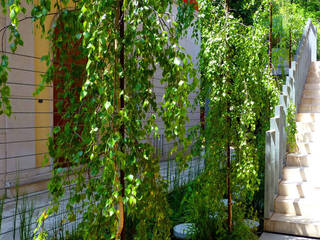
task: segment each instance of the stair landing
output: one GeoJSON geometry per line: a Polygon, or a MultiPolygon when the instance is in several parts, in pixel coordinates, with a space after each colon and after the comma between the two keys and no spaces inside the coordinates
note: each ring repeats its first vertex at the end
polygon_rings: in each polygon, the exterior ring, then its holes
{"type": "Polygon", "coordinates": [[[310,240],[315,238],[310,238],[300,237],[289,235],[276,234],[270,233],[263,233],[259,239],[262,240],[310,240]]]}
{"type": "Polygon", "coordinates": [[[287,239],[309,239],[304,237],[320,238],[320,62],[314,62],[311,65],[306,83],[304,89],[302,99],[297,116],[297,135],[296,133],[297,147],[296,152],[287,155],[286,164],[282,171],[282,178],[279,184],[278,196],[274,199],[274,213],[270,219],[266,219],[264,227],[266,232],[280,233],[299,236],[301,237],[265,233],[261,236],[260,240],[287,239]]]}

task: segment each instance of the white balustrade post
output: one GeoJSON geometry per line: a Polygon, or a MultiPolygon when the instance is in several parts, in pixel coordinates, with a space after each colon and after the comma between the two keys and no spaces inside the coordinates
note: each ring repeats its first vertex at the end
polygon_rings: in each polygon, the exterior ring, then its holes
{"type": "Polygon", "coordinates": [[[265,160],[265,188],[264,209],[264,214],[265,218],[271,218],[272,213],[274,209],[274,183],[275,175],[274,177],[275,170],[274,172],[275,162],[275,132],[274,130],[270,130],[266,132],[266,139],[265,160]]]}

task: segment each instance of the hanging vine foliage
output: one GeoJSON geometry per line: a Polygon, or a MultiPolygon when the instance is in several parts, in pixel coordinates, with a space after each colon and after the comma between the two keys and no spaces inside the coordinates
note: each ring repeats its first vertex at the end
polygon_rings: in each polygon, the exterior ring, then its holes
{"type": "MultiPolygon", "coordinates": [[[[74,221],[78,212],[83,216],[79,227],[84,239],[126,239],[126,220],[130,217],[135,223],[133,239],[169,239],[170,227],[164,182],[160,175],[159,159],[156,155],[152,145],[145,140],[151,136],[158,137],[157,119],[161,119],[165,125],[165,134],[168,141],[176,141],[172,151],[185,150],[178,153],[176,160],[179,166],[184,166],[191,157],[187,152],[192,141],[186,135],[185,125],[188,120],[188,110],[192,105],[188,97],[198,86],[197,73],[190,58],[179,44],[179,38],[188,26],[193,25],[193,6],[187,8],[183,4],[178,15],[179,19],[187,18],[184,24],[178,24],[172,16],[174,0],[136,0],[132,1],[118,0],[95,1],[83,0],[63,0],[55,2],[43,0],[28,3],[33,5],[31,17],[50,41],[52,51],[42,58],[49,65],[38,92],[52,81],[57,89],[55,110],[59,116],[49,140],[50,155],[54,162],[53,176],[49,186],[54,202],[52,208],[41,216],[40,223],[59,208],[59,200],[68,193],[69,197],[66,207],[69,221],[74,221]],[[165,87],[163,101],[158,104],[151,79],[161,69],[161,82],[165,87]],[[46,20],[49,15],[57,15],[51,29],[46,28],[46,20]]],[[[218,233],[224,240],[226,235],[232,238],[237,229],[232,223],[241,221],[249,213],[243,211],[259,187],[259,177],[261,145],[256,136],[263,136],[277,98],[277,89],[268,69],[268,47],[267,43],[268,29],[265,23],[269,0],[264,1],[248,26],[226,9],[223,1],[211,1],[199,0],[198,29],[201,33],[200,69],[202,76],[199,99],[202,108],[208,103],[208,110],[204,129],[195,128],[194,135],[201,131],[198,149],[205,150],[206,168],[204,175],[200,177],[199,189],[189,200],[194,203],[193,214],[198,216],[198,220],[210,222],[214,218],[218,233]],[[227,212],[221,200],[229,195],[229,211],[227,212]],[[235,152],[230,160],[231,146],[235,152]],[[235,204],[231,212],[232,200],[235,204]]],[[[23,42],[19,33],[19,17],[27,12],[19,0],[6,1],[2,0],[1,4],[4,12],[9,11],[11,22],[9,29],[10,49],[14,52],[23,42]]],[[[7,56],[3,54],[0,69],[0,113],[11,114],[9,99],[10,90],[6,84],[9,70],[7,56]]],[[[252,1],[242,3],[250,8],[252,1]]],[[[47,235],[43,232],[38,237],[47,235]]]]}
{"type": "MultiPolygon", "coordinates": [[[[49,215],[58,210],[60,199],[68,193],[69,197],[66,207],[69,221],[75,221],[77,211],[83,216],[79,227],[84,239],[125,239],[125,219],[131,217],[136,223],[134,239],[169,239],[170,229],[165,191],[165,183],[160,175],[159,158],[155,154],[153,146],[145,139],[158,136],[158,119],[164,121],[166,140],[175,142],[172,152],[178,152],[176,159],[179,166],[185,166],[191,156],[186,152],[192,142],[187,138],[185,125],[188,121],[188,109],[192,106],[188,95],[198,87],[197,73],[193,66],[191,58],[179,44],[178,25],[172,14],[174,7],[172,0],[154,1],[137,0],[133,1],[111,0],[102,1],[76,0],[65,0],[53,2],[49,0],[27,1],[33,5],[32,18],[42,31],[44,37],[50,39],[52,51],[42,58],[47,64],[48,68],[43,77],[42,86],[54,83],[56,98],[55,110],[59,116],[49,140],[49,151],[54,163],[53,175],[48,187],[53,197],[53,207],[41,217],[42,222],[49,215]],[[161,82],[165,87],[162,103],[158,103],[151,79],[157,71],[161,72],[161,82]],[[56,17],[51,29],[46,28],[47,17],[55,12],[56,17]]],[[[1,1],[3,11],[9,8],[11,21],[10,32],[11,49],[13,53],[23,42],[19,33],[19,15],[26,13],[19,0],[1,1]]],[[[1,111],[9,115],[11,110],[8,98],[10,91],[6,85],[8,68],[8,58],[3,54],[0,72],[1,76],[1,111]]],[[[39,237],[47,235],[42,232],[39,237]]],[[[40,87],[38,93],[45,87],[40,87]]]]}
{"type": "Polygon", "coordinates": [[[206,117],[206,126],[202,133],[203,138],[201,142],[205,150],[206,170],[199,184],[199,189],[190,201],[193,208],[193,221],[201,225],[204,221],[210,223],[214,217],[216,227],[215,236],[205,235],[210,233],[197,232],[202,239],[208,239],[219,236],[223,239],[248,239],[237,231],[239,226],[243,224],[243,218],[250,215],[246,207],[253,199],[254,194],[259,188],[260,180],[259,171],[260,163],[256,135],[265,130],[272,112],[272,107],[276,102],[277,88],[268,68],[268,45],[267,41],[268,29],[264,24],[266,16],[265,12],[267,1],[258,10],[254,18],[253,25],[247,27],[240,18],[235,18],[225,5],[224,1],[214,4],[209,1],[199,1],[201,37],[200,70],[202,76],[201,80],[200,101],[203,105],[207,101],[208,109],[206,117]],[[228,205],[227,210],[222,200],[228,197],[228,205]],[[233,148],[234,154],[230,153],[233,148]]]}

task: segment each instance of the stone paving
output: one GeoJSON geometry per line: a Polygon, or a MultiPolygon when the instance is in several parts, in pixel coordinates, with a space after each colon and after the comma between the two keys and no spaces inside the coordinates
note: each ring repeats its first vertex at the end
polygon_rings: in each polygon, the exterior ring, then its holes
{"type": "Polygon", "coordinates": [[[279,234],[267,233],[263,233],[260,238],[260,240],[311,240],[316,238],[309,238],[301,237],[286,235],[279,234]]]}

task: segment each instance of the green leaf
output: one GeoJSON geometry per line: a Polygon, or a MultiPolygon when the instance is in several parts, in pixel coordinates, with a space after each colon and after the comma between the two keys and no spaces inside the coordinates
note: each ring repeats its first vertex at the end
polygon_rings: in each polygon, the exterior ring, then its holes
{"type": "Polygon", "coordinates": [[[176,65],[180,65],[181,63],[180,59],[176,57],[174,59],[174,64],[176,65]]]}
{"type": "Polygon", "coordinates": [[[53,129],[53,133],[55,134],[59,133],[61,129],[60,126],[55,126],[53,129]]]}
{"type": "Polygon", "coordinates": [[[105,104],[105,109],[108,110],[110,108],[111,104],[108,100],[105,104]]]}
{"type": "Polygon", "coordinates": [[[130,175],[127,176],[127,179],[132,182],[134,177],[131,173],[130,175]]]}

